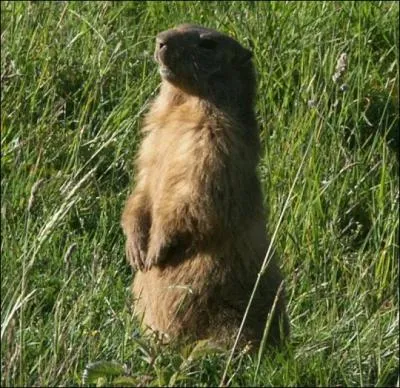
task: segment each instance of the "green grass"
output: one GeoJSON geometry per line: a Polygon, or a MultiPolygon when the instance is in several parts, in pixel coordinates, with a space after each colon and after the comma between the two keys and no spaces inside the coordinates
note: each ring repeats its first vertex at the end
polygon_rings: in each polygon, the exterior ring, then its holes
{"type": "Polygon", "coordinates": [[[397,153],[399,149],[399,6],[398,2],[267,2],[140,2],[130,3],[94,2],[1,2],[1,320],[1,386],[79,385],[97,381],[99,385],[125,373],[135,385],[218,385],[227,366],[227,382],[232,385],[326,386],[398,386],[399,319],[398,210],[399,186],[397,153]],[[194,22],[226,31],[253,48],[259,79],[257,110],[265,152],[260,167],[271,233],[277,228],[276,242],[287,284],[292,335],[290,347],[281,353],[264,355],[257,368],[258,359],[239,354],[227,365],[229,355],[201,349],[162,347],[151,339],[135,337],[137,323],[131,316],[131,271],[124,259],[124,240],[119,223],[122,207],[135,175],[131,165],[140,140],[140,120],[149,100],[155,95],[159,79],[152,57],[155,33],[183,22],[194,22]],[[347,52],[347,69],[337,84],[332,80],[340,53],[347,52]],[[86,366],[95,361],[117,361],[103,373],[91,365],[87,371],[91,379],[82,380],[86,366]]]}

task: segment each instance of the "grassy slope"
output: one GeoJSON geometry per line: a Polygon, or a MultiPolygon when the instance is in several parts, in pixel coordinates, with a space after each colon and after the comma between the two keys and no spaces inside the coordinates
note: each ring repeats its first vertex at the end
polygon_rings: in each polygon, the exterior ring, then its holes
{"type": "Polygon", "coordinates": [[[287,353],[264,358],[259,366],[247,356],[235,358],[229,368],[230,383],[237,385],[379,385],[396,384],[398,373],[398,252],[397,248],[399,182],[397,177],[399,68],[398,3],[254,3],[250,2],[198,3],[33,3],[1,2],[1,91],[2,175],[1,278],[2,344],[1,385],[41,385],[80,384],[86,363],[97,360],[115,360],[126,363],[136,384],[218,384],[227,361],[227,355],[202,355],[190,360],[184,350],[180,353],[147,341],[141,344],[131,338],[136,326],[129,313],[131,272],[125,262],[119,218],[133,175],[131,162],[140,139],[140,117],[159,80],[151,57],[155,33],[187,20],[224,30],[253,46],[259,77],[258,115],[266,153],[260,166],[273,233],[292,185],[293,191],[277,234],[277,245],[287,279],[293,343],[287,353]],[[348,53],[348,70],[338,85],[331,80],[340,53],[348,53]],[[349,89],[343,94],[338,87],[345,82],[349,89]]]}

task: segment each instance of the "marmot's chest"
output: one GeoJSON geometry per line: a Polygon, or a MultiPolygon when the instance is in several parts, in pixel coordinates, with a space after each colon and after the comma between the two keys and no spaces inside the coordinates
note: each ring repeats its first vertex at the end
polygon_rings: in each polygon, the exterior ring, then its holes
{"type": "Polygon", "coordinates": [[[225,151],[226,147],[221,147],[212,131],[207,128],[201,128],[183,123],[177,123],[175,128],[171,127],[159,128],[154,134],[157,138],[158,146],[154,156],[153,170],[151,173],[151,192],[156,193],[168,191],[171,192],[176,190],[183,191],[187,191],[188,195],[193,195],[196,191],[200,193],[203,190],[205,182],[221,176],[230,164],[226,160],[230,157],[225,151]]]}
{"type": "Polygon", "coordinates": [[[157,130],[158,144],[157,151],[155,155],[157,160],[156,164],[160,170],[168,169],[172,166],[178,167],[179,166],[194,167],[210,159],[215,160],[226,157],[224,150],[226,146],[221,147],[221,141],[220,136],[216,136],[216,131],[206,127],[200,127],[191,123],[179,122],[172,126],[162,127],[157,130]]]}

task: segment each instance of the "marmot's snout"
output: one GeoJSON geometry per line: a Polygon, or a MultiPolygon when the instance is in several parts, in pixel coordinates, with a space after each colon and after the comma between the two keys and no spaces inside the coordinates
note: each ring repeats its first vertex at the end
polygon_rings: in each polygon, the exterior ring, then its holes
{"type": "Polygon", "coordinates": [[[161,34],[156,37],[156,46],[154,54],[154,58],[159,66],[159,71],[162,77],[170,80],[173,75],[173,71],[171,70],[172,64],[172,59],[173,55],[171,55],[173,48],[170,41],[164,36],[161,34]]]}
{"type": "Polygon", "coordinates": [[[176,64],[179,60],[180,50],[179,33],[174,30],[167,30],[157,35],[155,49],[154,58],[160,67],[159,71],[162,77],[168,80],[171,80],[175,73],[176,64]]]}

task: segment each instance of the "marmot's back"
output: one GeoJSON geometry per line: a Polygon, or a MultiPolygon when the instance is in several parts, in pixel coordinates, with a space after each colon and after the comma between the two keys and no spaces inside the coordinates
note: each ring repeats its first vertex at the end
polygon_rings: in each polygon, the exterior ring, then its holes
{"type": "MultiPolygon", "coordinates": [[[[255,76],[250,52],[230,37],[199,26],[184,25],[172,30],[165,31],[157,36],[155,58],[159,65],[162,79],[161,90],[146,117],[144,129],[146,135],[138,156],[136,186],[125,207],[122,223],[126,237],[126,250],[129,261],[137,270],[133,286],[137,313],[143,315],[144,324],[172,337],[210,338],[230,344],[239,327],[268,246],[261,189],[256,172],[259,154],[259,136],[254,113],[255,76]]],[[[260,341],[267,318],[282,280],[277,264],[272,260],[262,280],[250,311],[243,335],[244,341],[260,341]]],[[[278,342],[289,333],[283,291],[278,298],[269,338],[271,343],[278,342]]]]}

